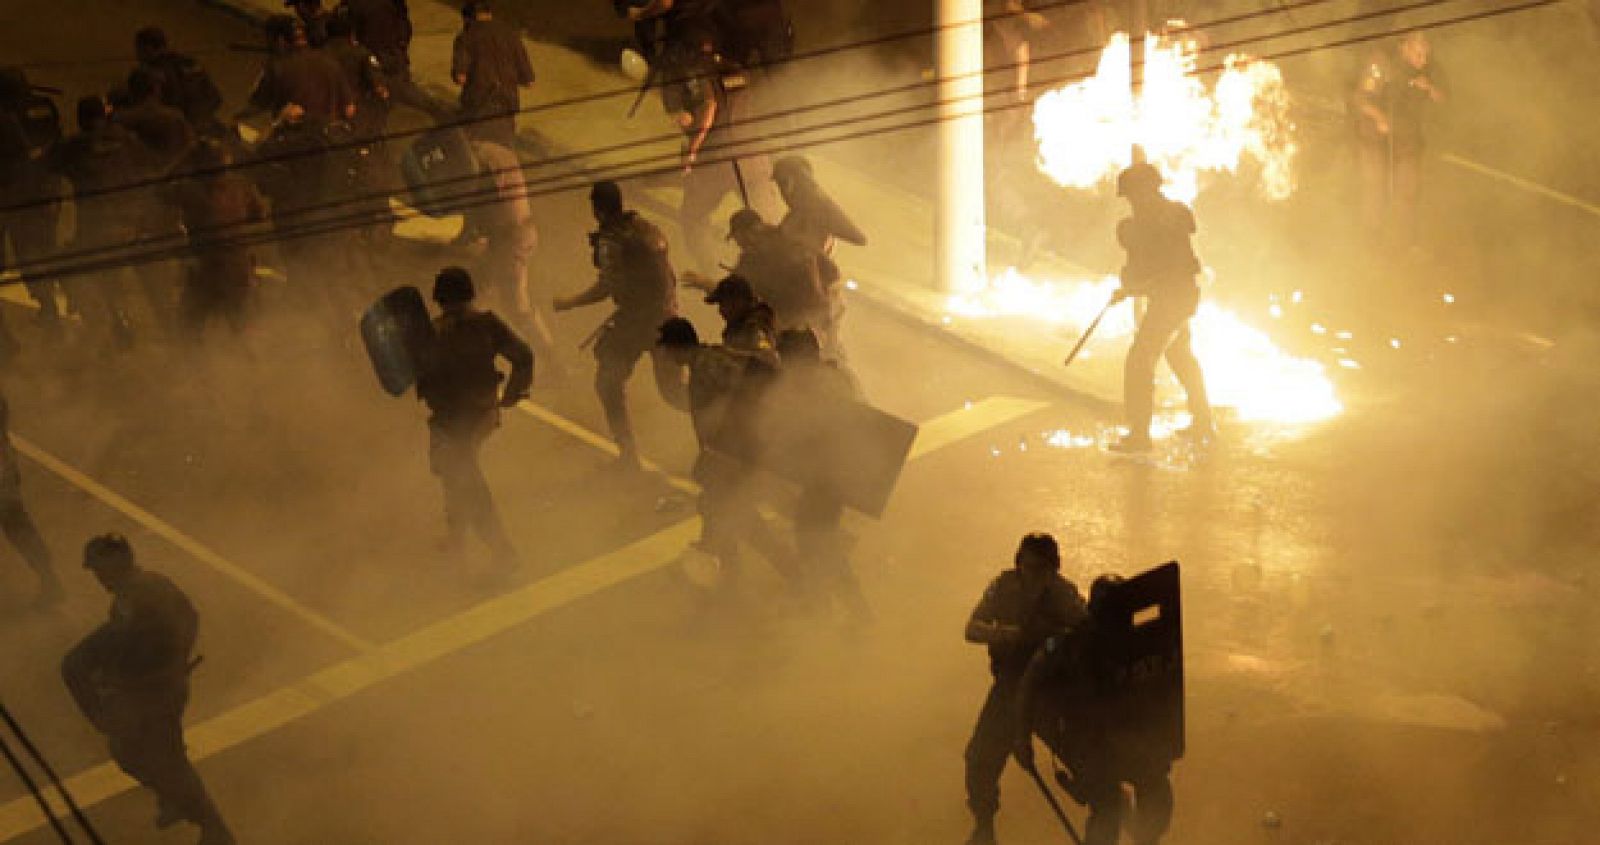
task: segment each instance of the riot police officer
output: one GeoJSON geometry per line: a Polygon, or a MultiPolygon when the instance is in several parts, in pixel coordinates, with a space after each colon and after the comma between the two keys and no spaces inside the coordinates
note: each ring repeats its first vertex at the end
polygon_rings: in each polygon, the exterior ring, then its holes
{"type": "Polygon", "coordinates": [[[1134,724],[1132,713],[1142,712],[1119,693],[1117,676],[1124,673],[1115,656],[1129,632],[1128,621],[1110,608],[1109,594],[1123,581],[1115,576],[1100,576],[1091,587],[1087,619],[1069,631],[1052,637],[1036,652],[1017,687],[1018,740],[1016,753],[1023,766],[1033,766],[1032,737],[1037,733],[1065,767],[1061,779],[1071,797],[1089,808],[1084,845],[1116,845],[1125,826],[1136,845],[1155,845],[1168,829],[1173,811],[1173,794],[1169,776],[1173,759],[1148,725],[1134,724]],[[1132,817],[1127,817],[1128,802],[1123,793],[1123,783],[1133,788],[1132,817]]]}
{"type": "Polygon", "coordinates": [[[62,597],[62,587],[53,567],[50,554],[22,499],[20,467],[9,433],[9,402],[0,394],[0,529],[14,548],[38,577],[40,586],[34,605],[41,608],[56,604],[62,597]]]}
{"type": "Polygon", "coordinates": [[[253,313],[255,256],[243,237],[246,227],[266,220],[265,203],[253,183],[233,171],[231,153],[221,141],[203,141],[192,160],[196,174],[178,185],[173,196],[192,252],[179,300],[179,324],[187,341],[200,341],[207,323],[216,318],[223,320],[237,337],[244,331],[253,313]]]}
{"type": "Polygon", "coordinates": [[[1086,616],[1084,601],[1074,584],[1060,574],[1060,551],[1053,536],[1036,532],[1023,537],[1014,556],[1014,568],[1002,572],[989,585],[967,623],[964,636],[968,642],[987,646],[993,682],[965,751],[967,804],[976,821],[968,845],[992,845],[995,841],[994,819],[999,809],[999,779],[1015,746],[1018,732],[1016,703],[1020,682],[1036,649],[1049,637],[1076,626],[1086,616]]]}
{"type": "Polygon", "coordinates": [[[488,0],[469,0],[462,8],[463,28],[453,44],[451,77],[461,87],[460,104],[463,118],[471,122],[471,132],[478,137],[510,148],[515,145],[515,117],[520,108],[520,89],[530,87],[536,78],[525,46],[517,30],[496,19],[488,0]]]}
{"type": "Polygon", "coordinates": [[[560,312],[611,299],[616,310],[595,334],[594,353],[598,363],[594,385],[609,427],[619,450],[619,468],[635,471],[641,464],[626,402],[625,386],[640,357],[649,352],[657,383],[665,396],[672,374],[667,364],[654,353],[660,325],[677,314],[676,278],[669,260],[667,241],[659,229],[636,212],[625,209],[619,187],[614,182],[604,181],[594,184],[589,198],[599,229],[590,235],[593,263],[598,271],[598,279],[587,291],[554,300],[554,310],[560,312]]]}
{"type": "Polygon", "coordinates": [[[493,313],[474,308],[475,289],[469,272],[459,267],[447,267],[437,274],[432,295],[442,312],[434,321],[434,343],[418,375],[417,393],[430,410],[430,465],[443,484],[448,551],[460,549],[469,528],[489,547],[498,576],[506,576],[516,567],[516,557],[479,464],[480,447],[499,424],[500,409],[512,407],[527,396],[533,377],[534,356],[527,344],[493,313]],[[496,358],[506,358],[512,369],[503,389],[499,386],[502,376],[495,367],[496,358]]]}
{"type": "Polygon", "coordinates": [[[62,676],[80,711],[108,740],[113,761],[125,772],[155,794],[159,803],[158,828],[186,820],[201,828],[201,845],[226,845],[235,841],[203,784],[185,748],[181,719],[189,698],[189,676],[198,662],[192,655],[198,632],[198,614],[187,596],[169,578],[139,567],[127,539],[115,533],[92,538],[85,547],[84,564],[113,598],[109,619],[68,652],[62,663],[62,676]]]}
{"type": "Polygon", "coordinates": [[[801,156],[786,156],[773,164],[773,180],[788,209],[778,225],[783,233],[810,251],[816,258],[820,282],[828,305],[819,315],[814,327],[821,342],[824,356],[843,364],[845,357],[839,328],[845,310],[843,274],[831,256],[836,242],[841,241],[858,246],[866,246],[867,236],[817,183],[810,162],[801,156]]]}
{"type": "Polygon", "coordinates": [[[795,588],[804,586],[794,551],[769,524],[749,494],[750,468],[734,452],[740,451],[734,441],[752,436],[757,399],[775,376],[776,351],[769,345],[762,349],[702,344],[692,323],[676,316],[662,324],[659,333],[660,357],[671,369],[673,378],[664,394],[671,405],[689,413],[700,449],[692,474],[702,489],[698,502],[703,527],[695,547],[716,559],[726,587],[731,587],[742,567],[744,545],[756,549],[795,588]]]}
{"type": "MultiPolygon", "coordinates": [[[[61,136],[59,117],[52,102],[36,94],[25,73],[18,68],[0,68],[0,267],[4,267],[7,242],[32,299],[40,306],[40,321],[49,332],[59,328],[54,282],[32,278],[35,270],[29,266],[46,259],[55,248],[54,238],[60,204],[53,199],[59,193],[58,182],[41,163],[42,154],[61,136]]],[[[0,335],[8,342],[11,337],[0,322],[0,335]]]]}
{"type": "Polygon", "coordinates": [[[217,114],[223,102],[221,93],[208,73],[194,58],[172,49],[163,30],[156,27],[144,27],[135,34],[135,52],[140,68],[159,79],[159,97],[164,104],[180,112],[198,135],[220,138],[226,131],[217,114]]]}
{"type": "Polygon", "coordinates": [[[1214,437],[1214,422],[1202,371],[1192,349],[1189,321],[1197,312],[1200,292],[1196,279],[1201,267],[1190,240],[1197,227],[1191,209],[1167,198],[1160,191],[1162,179],[1155,166],[1140,161],[1122,172],[1117,181],[1118,194],[1128,200],[1133,213],[1118,224],[1117,236],[1127,255],[1115,301],[1130,297],[1144,297],[1147,304],[1126,358],[1124,376],[1125,411],[1129,433],[1110,447],[1116,451],[1134,453],[1151,449],[1150,431],[1153,413],[1155,363],[1162,355],[1185,391],[1192,419],[1189,435],[1202,442],[1214,437]]]}
{"type": "Polygon", "coordinates": [[[245,117],[265,112],[277,117],[290,104],[298,106],[309,119],[326,124],[352,119],[356,113],[355,94],[338,63],[328,54],[310,48],[305,27],[294,17],[276,14],[263,24],[274,53],[266,63],[249,97],[249,104],[238,116],[245,117]]]}

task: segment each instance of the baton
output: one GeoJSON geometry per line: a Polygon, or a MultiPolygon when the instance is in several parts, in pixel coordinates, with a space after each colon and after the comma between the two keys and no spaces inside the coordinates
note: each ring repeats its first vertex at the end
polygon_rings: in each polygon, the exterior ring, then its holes
{"type": "Polygon", "coordinates": [[[1108,311],[1117,301],[1114,297],[1101,310],[1084,332],[1065,360],[1063,366],[1070,366],[1079,354],[1108,311]]]}
{"type": "Polygon", "coordinates": [[[741,168],[739,159],[735,156],[731,162],[741,199],[745,208],[751,208],[750,198],[748,192],[746,182],[741,168]]]}
{"type": "Polygon", "coordinates": [[[1052,792],[1034,765],[1023,766],[1032,779],[1075,845],[1083,845],[1083,841],[1070,820],[1052,792]]]}

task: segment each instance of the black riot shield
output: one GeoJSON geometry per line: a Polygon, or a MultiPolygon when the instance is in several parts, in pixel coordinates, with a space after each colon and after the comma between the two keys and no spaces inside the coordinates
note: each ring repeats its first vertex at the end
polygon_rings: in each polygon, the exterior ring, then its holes
{"type": "Polygon", "coordinates": [[[843,504],[873,517],[881,517],[906,462],[919,427],[846,395],[825,395],[794,388],[781,380],[755,398],[751,423],[747,430],[725,426],[712,441],[713,448],[768,471],[803,488],[821,487],[831,491],[843,504]]]}
{"type": "Polygon", "coordinates": [[[479,168],[466,134],[457,128],[442,128],[422,134],[405,152],[401,161],[401,170],[410,192],[412,205],[420,211],[432,217],[444,217],[461,213],[465,207],[484,204],[485,197],[478,194],[482,189],[476,178],[479,168]]]}
{"type": "Polygon", "coordinates": [[[1118,724],[1113,729],[1134,746],[1127,750],[1147,759],[1174,761],[1183,757],[1185,747],[1184,670],[1181,608],[1180,565],[1174,560],[1114,585],[1103,599],[1097,599],[1095,613],[1104,635],[1098,643],[1110,672],[1111,695],[1118,724]]]}
{"type": "Polygon", "coordinates": [[[417,382],[419,365],[433,339],[432,322],[421,292],[414,286],[404,286],[392,290],[368,309],[361,319],[361,335],[375,371],[384,389],[393,396],[401,396],[417,382]]]}

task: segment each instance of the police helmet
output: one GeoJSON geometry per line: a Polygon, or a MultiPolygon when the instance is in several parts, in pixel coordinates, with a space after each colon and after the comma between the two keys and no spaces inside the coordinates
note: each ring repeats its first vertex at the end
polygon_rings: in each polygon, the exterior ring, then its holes
{"type": "Polygon", "coordinates": [[[136,52],[141,56],[156,56],[166,51],[169,45],[167,37],[163,30],[153,25],[139,29],[135,36],[135,44],[136,52]]]}
{"type": "Polygon", "coordinates": [[[764,225],[765,221],[759,213],[753,209],[745,208],[737,211],[731,216],[727,236],[728,240],[736,237],[739,233],[748,229],[764,225]]]}
{"type": "Polygon", "coordinates": [[[772,164],[772,179],[779,183],[799,180],[808,181],[814,181],[814,173],[810,162],[804,157],[791,155],[780,158],[772,164]]]}
{"type": "Polygon", "coordinates": [[[111,532],[94,537],[87,542],[84,551],[84,567],[94,571],[112,571],[130,568],[134,561],[134,553],[128,540],[119,533],[111,532]]]}
{"type": "Polygon", "coordinates": [[[1030,533],[1023,537],[1019,544],[1014,560],[1017,565],[1021,566],[1024,558],[1031,557],[1046,563],[1052,571],[1059,571],[1060,565],[1060,556],[1058,544],[1051,534],[1043,533],[1030,533]]]}
{"type": "Polygon", "coordinates": [[[742,276],[735,274],[730,274],[721,280],[704,299],[706,303],[713,304],[731,301],[755,301],[757,298],[750,282],[742,276]]]}
{"type": "Polygon", "coordinates": [[[614,182],[608,180],[594,183],[590,193],[590,201],[594,208],[600,211],[615,213],[620,213],[624,207],[620,187],[614,182]]]}
{"type": "Polygon", "coordinates": [[[468,302],[475,298],[475,289],[470,273],[464,268],[452,266],[444,268],[436,275],[433,291],[433,300],[440,305],[468,302]]]}
{"type": "Polygon", "coordinates": [[[1163,178],[1157,168],[1147,162],[1140,161],[1123,170],[1117,177],[1117,195],[1124,198],[1132,196],[1145,194],[1159,190],[1163,182],[1163,178]]]}
{"type": "Polygon", "coordinates": [[[698,346],[700,342],[696,329],[690,321],[681,317],[673,317],[662,324],[659,329],[658,345],[669,347],[689,347],[698,346]]]}

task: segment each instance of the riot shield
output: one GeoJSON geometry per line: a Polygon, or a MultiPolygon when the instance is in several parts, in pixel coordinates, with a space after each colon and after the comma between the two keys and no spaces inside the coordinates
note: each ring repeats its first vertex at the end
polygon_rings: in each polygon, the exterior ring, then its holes
{"type": "Polygon", "coordinates": [[[444,217],[462,213],[463,207],[484,202],[484,197],[474,195],[482,188],[474,177],[478,174],[479,168],[466,134],[457,128],[441,128],[422,134],[405,152],[401,161],[401,171],[409,189],[413,207],[432,217],[444,217]]]}
{"type": "Polygon", "coordinates": [[[1132,752],[1148,759],[1179,760],[1185,752],[1184,674],[1179,564],[1174,560],[1114,585],[1102,600],[1097,598],[1095,612],[1102,636],[1097,644],[1110,671],[1108,679],[1118,724],[1114,728],[1132,752]]]}
{"type": "Polygon", "coordinates": [[[908,457],[919,427],[914,424],[881,411],[847,395],[819,393],[802,389],[783,378],[753,399],[752,424],[744,431],[725,426],[713,440],[712,447],[770,472],[803,488],[826,488],[844,504],[872,517],[881,517],[908,457]]]}
{"type": "Polygon", "coordinates": [[[385,390],[393,396],[401,396],[417,382],[420,361],[434,338],[432,323],[421,292],[414,286],[404,286],[392,290],[371,306],[363,316],[360,325],[363,341],[379,380],[385,390]]]}

